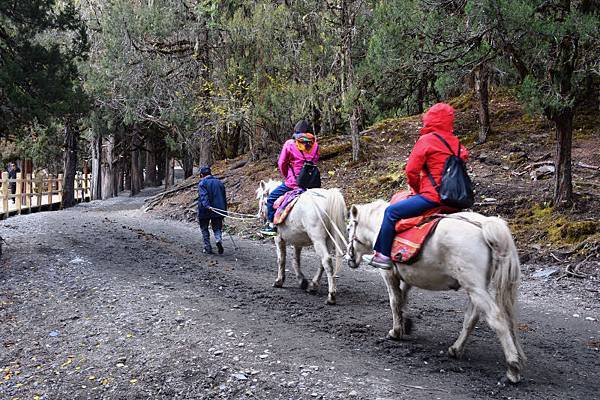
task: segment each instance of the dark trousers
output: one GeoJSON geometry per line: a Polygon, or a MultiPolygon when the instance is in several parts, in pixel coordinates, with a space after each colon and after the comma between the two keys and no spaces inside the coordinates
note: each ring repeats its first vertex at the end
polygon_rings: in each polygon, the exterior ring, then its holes
{"type": "Polygon", "coordinates": [[[208,251],[212,251],[211,243],[210,241],[209,222],[212,227],[213,232],[216,242],[222,242],[222,234],[223,218],[212,218],[210,219],[198,219],[199,223],[202,234],[203,239],[204,249],[208,251]]]}
{"type": "Polygon", "coordinates": [[[374,248],[374,250],[386,256],[390,257],[393,241],[396,233],[395,228],[396,222],[401,219],[409,218],[418,216],[426,211],[438,206],[438,204],[419,195],[415,195],[387,207],[385,211],[383,221],[374,248]]]}
{"type": "Polygon", "coordinates": [[[293,189],[289,188],[285,184],[281,184],[281,185],[274,189],[270,194],[267,200],[267,206],[268,218],[269,222],[273,222],[275,214],[275,209],[272,207],[277,199],[293,189]]]}

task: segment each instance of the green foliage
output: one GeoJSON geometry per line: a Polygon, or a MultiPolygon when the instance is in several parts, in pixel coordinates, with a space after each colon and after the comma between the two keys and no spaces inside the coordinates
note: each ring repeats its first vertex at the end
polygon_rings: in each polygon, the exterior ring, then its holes
{"type": "Polygon", "coordinates": [[[87,49],[87,39],[86,32],[75,8],[70,2],[57,2],[53,0],[35,0],[31,1],[0,1],[0,105],[0,134],[5,136],[30,132],[33,124],[48,125],[54,120],[74,111],[85,112],[85,97],[78,86],[76,62],[84,57],[87,49]]]}

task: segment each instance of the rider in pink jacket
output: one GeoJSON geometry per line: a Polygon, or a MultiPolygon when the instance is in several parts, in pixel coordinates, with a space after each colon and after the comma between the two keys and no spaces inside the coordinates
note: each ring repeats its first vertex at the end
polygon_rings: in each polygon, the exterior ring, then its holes
{"type": "Polygon", "coordinates": [[[299,188],[296,182],[296,178],[300,172],[305,161],[311,161],[316,164],[319,158],[320,153],[318,143],[314,144],[309,152],[301,151],[296,143],[296,139],[289,139],[284,144],[278,160],[278,168],[281,174],[284,178],[284,184],[287,188],[292,189],[299,188]]]}
{"type": "Polygon", "coordinates": [[[316,164],[319,158],[319,147],[314,136],[309,132],[309,126],[307,122],[303,120],[297,123],[294,129],[294,134],[292,139],[287,140],[284,144],[278,160],[278,168],[284,180],[281,185],[271,192],[267,201],[267,210],[268,222],[267,226],[260,231],[263,235],[270,236],[276,236],[277,230],[273,223],[275,212],[273,205],[278,198],[291,190],[298,189],[298,185],[296,179],[302,168],[305,161],[311,161],[316,164]]]}

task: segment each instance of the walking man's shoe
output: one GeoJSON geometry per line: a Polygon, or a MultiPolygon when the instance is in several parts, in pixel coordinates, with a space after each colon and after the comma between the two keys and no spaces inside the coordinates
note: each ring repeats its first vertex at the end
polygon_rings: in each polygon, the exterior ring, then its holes
{"type": "Polygon", "coordinates": [[[277,228],[271,224],[268,225],[259,231],[263,235],[273,237],[277,235],[277,228]]]}
{"type": "Polygon", "coordinates": [[[204,248],[203,251],[204,254],[208,254],[210,255],[214,254],[211,248],[204,248]]]}
{"type": "Polygon", "coordinates": [[[224,249],[221,241],[220,241],[216,242],[216,244],[217,250],[219,255],[222,255],[224,253],[224,249]]]}
{"type": "Polygon", "coordinates": [[[370,265],[376,268],[387,270],[392,269],[393,265],[391,258],[377,252],[371,255],[363,256],[363,259],[370,265]]]}

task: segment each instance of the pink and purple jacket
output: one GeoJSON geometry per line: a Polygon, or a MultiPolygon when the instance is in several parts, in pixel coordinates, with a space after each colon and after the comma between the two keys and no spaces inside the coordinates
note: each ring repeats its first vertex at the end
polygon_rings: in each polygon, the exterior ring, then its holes
{"type": "Polygon", "coordinates": [[[289,139],[284,144],[278,160],[278,167],[281,174],[285,179],[284,184],[291,189],[299,188],[296,182],[296,178],[300,172],[305,161],[311,161],[316,164],[320,155],[318,143],[315,143],[310,153],[301,152],[296,145],[294,139],[289,139]]]}

